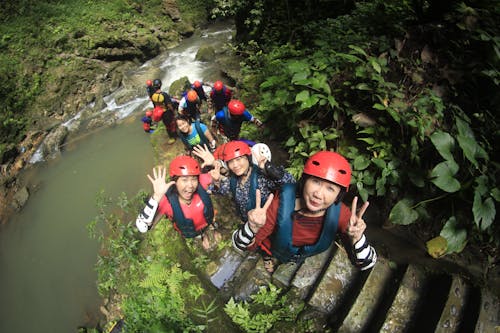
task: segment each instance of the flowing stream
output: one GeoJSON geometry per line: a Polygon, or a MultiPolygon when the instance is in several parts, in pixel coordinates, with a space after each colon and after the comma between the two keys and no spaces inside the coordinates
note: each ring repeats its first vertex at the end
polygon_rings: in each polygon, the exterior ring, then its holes
{"type": "MultiPolygon", "coordinates": [[[[45,162],[34,159],[37,163],[24,174],[30,188],[36,188],[24,209],[0,228],[0,294],[2,298],[0,305],[0,332],[22,333],[27,332],[75,332],[78,326],[94,323],[99,311],[100,299],[97,293],[95,265],[99,243],[89,237],[86,226],[97,215],[96,198],[100,190],[115,198],[124,191],[129,197],[136,194],[140,188],[149,189],[150,185],[145,175],[153,166],[153,157],[148,135],[143,132],[140,118],[148,104],[146,92],[118,105],[114,98],[118,91],[105,98],[107,105],[101,112],[117,112],[122,119],[117,126],[96,131],[66,145],[62,157],[45,162]]],[[[212,27],[184,41],[177,47],[149,61],[128,75],[131,82],[149,72],[160,70],[160,75],[165,87],[182,76],[186,76],[192,81],[197,79],[202,80],[217,72],[216,64],[205,64],[193,60],[200,45],[217,45],[231,39],[232,31],[225,25],[212,27]]],[[[71,126],[71,120],[65,124],[71,126]]]]}

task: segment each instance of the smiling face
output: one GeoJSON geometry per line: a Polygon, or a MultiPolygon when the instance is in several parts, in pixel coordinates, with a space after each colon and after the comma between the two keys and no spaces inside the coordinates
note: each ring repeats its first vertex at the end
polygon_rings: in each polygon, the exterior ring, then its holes
{"type": "Polygon", "coordinates": [[[181,176],[175,181],[176,188],[180,198],[184,201],[187,202],[191,201],[191,200],[193,196],[196,191],[198,184],[198,176],[181,176]]]}
{"type": "Polygon", "coordinates": [[[227,163],[228,168],[237,176],[241,176],[245,174],[248,170],[250,165],[249,166],[249,161],[247,155],[243,155],[230,160],[227,163]]]}
{"type": "Polygon", "coordinates": [[[185,134],[189,134],[191,127],[189,123],[185,120],[181,119],[177,119],[176,122],[177,126],[181,132],[185,134]]]}
{"type": "Polygon", "coordinates": [[[338,196],[341,191],[341,187],[331,182],[312,176],[308,177],[304,184],[303,194],[303,198],[307,209],[312,212],[325,210],[334,203],[338,196]]]}

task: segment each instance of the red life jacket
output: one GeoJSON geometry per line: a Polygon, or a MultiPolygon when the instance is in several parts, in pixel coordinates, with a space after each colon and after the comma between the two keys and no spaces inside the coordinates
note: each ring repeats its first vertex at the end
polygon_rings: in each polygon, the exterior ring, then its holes
{"type": "Polygon", "coordinates": [[[158,122],[162,119],[162,116],[165,111],[162,107],[158,106],[157,106],[153,109],[153,113],[152,117],[153,121],[158,122]]]}
{"type": "Polygon", "coordinates": [[[144,121],[143,126],[144,131],[149,132],[151,128],[150,124],[145,122],[144,121]]]}

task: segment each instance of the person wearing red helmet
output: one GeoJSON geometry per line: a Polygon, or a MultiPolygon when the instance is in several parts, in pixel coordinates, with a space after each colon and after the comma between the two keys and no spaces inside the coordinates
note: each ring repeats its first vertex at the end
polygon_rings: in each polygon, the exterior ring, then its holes
{"type": "Polygon", "coordinates": [[[214,230],[214,211],[212,202],[206,190],[211,180],[210,175],[201,173],[200,166],[194,158],[187,156],[178,156],[170,163],[169,170],[170,181],[166,183],[166,169],[163,165],[153,169],[153,176],[147,175],[153,186],[153,194],[136,219],[136,226],[141,233],[145,233],[156,225],[164,215],[173,222],[173,226],[183,237],[188,238],[201,237],[203,248],[208,249],[212,245],[206,231],[213,231],[213,237],[217,242],[220,238],[220,234],[214,230]]]}
{"type": "Polygon", "coordinates": [[[268,159],[270,155],[263,155],[259,153],[255,156],[256,164],[253,163],[252,154],[253,153],[249,146],[244,141],[231,141],[218,147],[213,156],[206,147],[195,146],[192,152],[203,161],[203,167],[210,166],[214,167],[210,172],[213,182],[210,188],[211,192],[215,194],[226,195],[231,195],[241,219],[243,223],[247,222],[248,216],[248,212],[256,207],[256,191],[259,190],[263,198],[267,198],[272,193],[278,189],[284,184],[296,182],[293,176],[282,167],[273,165],[268,159]],[[229,177],[221,176],[221,167],[229,169],[229,177]]]}
{"type": "Polygon", "coordinates": [[[212,89],[210,93],[210,97],[211,103],[215,112],[217,112],[227,105],[231,99],[233,94],[231,89],[222,83],[223,82],[219,80],[214,82],[212,89]]]}
{"type": "Polygon", "coordinates": [[[284,184],[276,196],[270,195],[265,200],[261,193],[256,194],[257,207],[265,202],[263,206],[252,210],[248,212],[248,222],[233,233],[233,246],[240,251],[260,249],[276,260],[266,257],[264,261],[267,271],[272,272],[277,261],[282,262],[301,262],[307,257],[318,254],[328,249],[335,239],[336,234],[339,234],[353,264],[362,270],[370,269],[376,262],[377,256],[374,248],[369,245],[364,234],[366,226],[363,216],[369,203],[365,202],[357,212],[358,197],[354,197],[351,205],[351,209],[342,202],[343,195],[348,191],[351,178],[351,169],[347,160],[339,154],[331,151],[321,151],[311,156],[306,162],[301,180],[296,184],[284,184]]]}
{"type": "Polygon", "coordinates": [[[188,116],[192,122],[196,121],[200,121],[201,115],[201,101],[196,91],[192,89],[184,93],[182,98],[179,103],[178,109],[178,113],[182,115],[188,116]]]}
{"type": "Polygon", "coordinates": [[[146,83],[147,87],[146,88],[148,95],[154,107],[153,121],[159,122],[157,121],[161,120],[164,124],[169,138],[167,142],[169,144],[173,144],[176,140],[177,134],[176,129],[175,118],[175,112],[174,105],[171,98],[169,94],[161,90],[162,85],[162,81],[159,79],[154,79],[153,81],[149,80],[146,83]]]}
{"type": "Polygon", "coordinates": [[[234,99],[232,99],[228,104],[215,114],[212,118],[211,126],[214,133],[219,132],[223,138],[223,141],[238,140],[241,129],[242,123],[246,121],[251,122],[260,127],[262,126],[262,122],[256,118],[249,112],[241,101],[234,99]]]}
{"type": "Polygon", "coordinates": [[[197,93],[200,100],[201,101],[207,101],[207,97],[204,89],[203,88],[204,85],[210,87],[210,85],[198,80],[195,80],[191,85],[191,89],[193,89],[197,93]]]}
{"type": "Polygon", "coordinates": [[[143,123],[143,128],[145,132],[150,133],[154,132],[154,127],[152,117],[153,113],[151,110],[147,110],[144,117],[140,118],[143,123]]]}

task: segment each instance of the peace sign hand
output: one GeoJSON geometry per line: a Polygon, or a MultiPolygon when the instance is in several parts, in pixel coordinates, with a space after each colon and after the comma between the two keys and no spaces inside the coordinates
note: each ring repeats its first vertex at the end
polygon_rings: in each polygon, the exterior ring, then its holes
{"type": "Polygon", "coordinates": [[[267,211],[271,203],[274,196],[273,193],[269,195],[263,207],[261,207],[261,194],[260,190],[256,190],[256,208],[249,211],[248,214],[248,220],[250,229],[256,234],[260,229],[265,224],[266,220],[267,211]]]}
{"type": "Polygon", "coordinates": [[[357,206],[358,197],[356,196],[353,200],[351,210],[351,215],[349,223],[347,229],[347,233],[351,240],[353,245],[360,240],[366,228],[366,225],[362,217],[366,210],[369,205],[369,201],[365,202],[358,212],[356,212],[357,206]]]}

